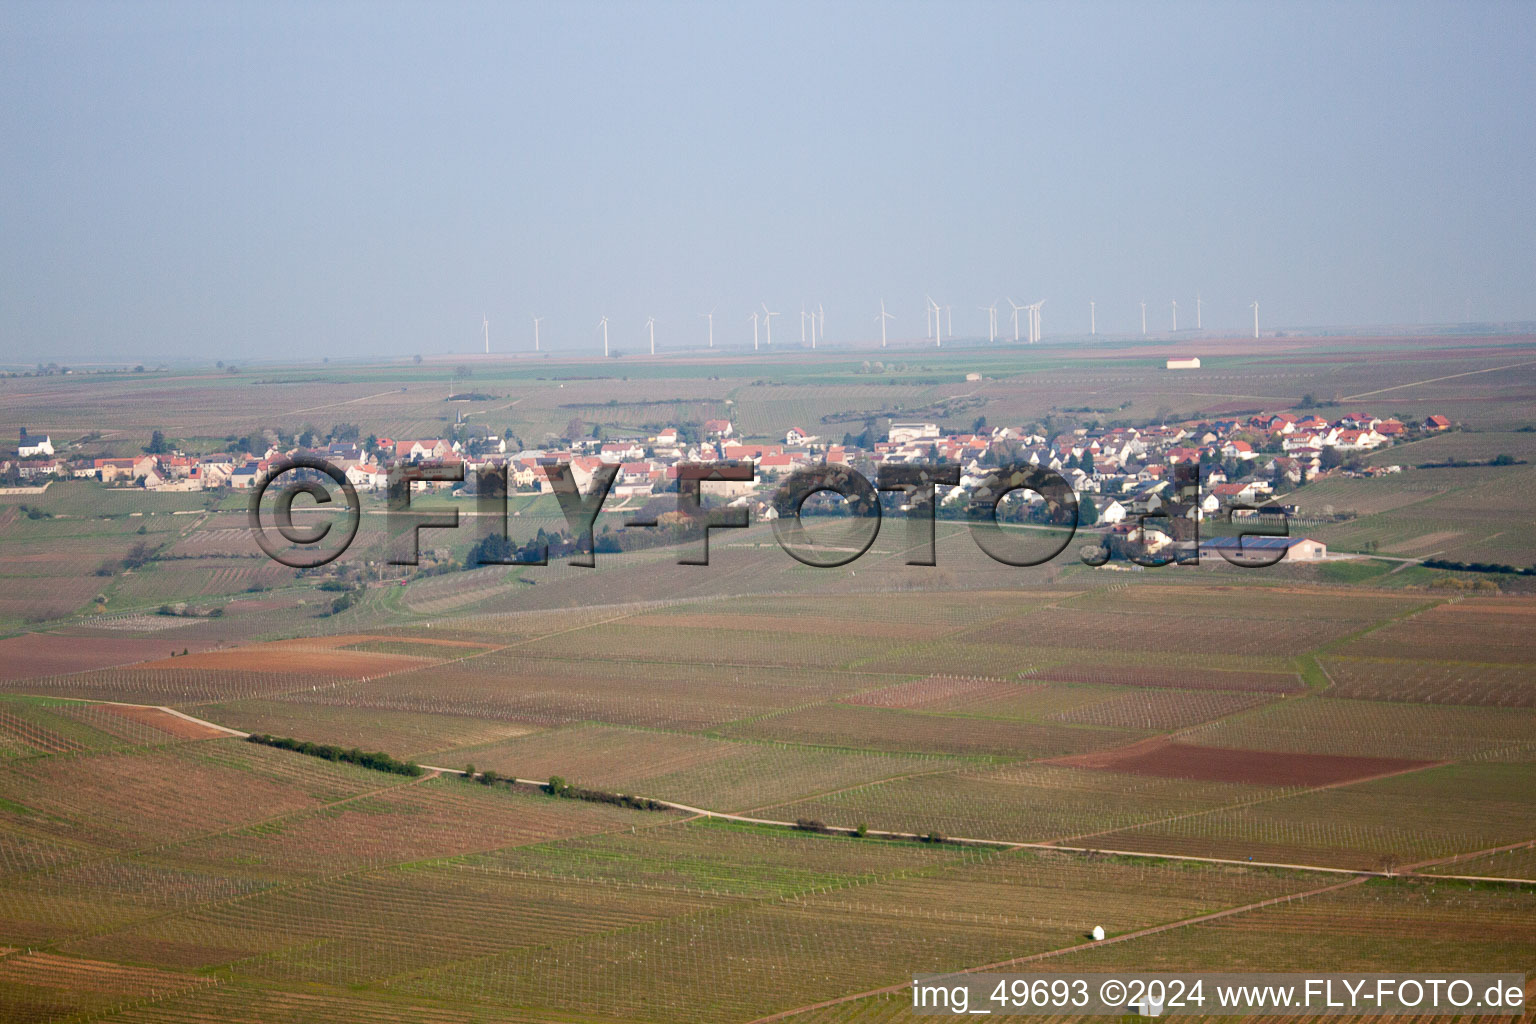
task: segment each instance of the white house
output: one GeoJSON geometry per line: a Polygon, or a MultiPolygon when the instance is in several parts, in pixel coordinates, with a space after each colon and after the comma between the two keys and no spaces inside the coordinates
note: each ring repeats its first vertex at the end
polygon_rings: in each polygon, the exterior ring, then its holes
{"type": "Polygon", "coordinates": [[[1126,518],[1127,510],[1118,500],[1109,503],[1099,514],[1098,523],[1111,525],[1122,522],[1126,518]]]}
{"type": "Polygon", "coordinates": [[[938,425],[934,423],[923,423],[911,422],[899,423],[893,422],[889,428],[888,440],[894,444],[904,444],[917,441],[938,439],[940,432],[938,425]]]}
{"type": "Polygon", "coordinates": [[[17,453],[19,458],[27,458],[43,456],[51,456],[55,454],[55,450],[51,443],[50,437],[46,435],[39,436],[29,435],[24,428],[20,434],[20,439],[17,453]]]}

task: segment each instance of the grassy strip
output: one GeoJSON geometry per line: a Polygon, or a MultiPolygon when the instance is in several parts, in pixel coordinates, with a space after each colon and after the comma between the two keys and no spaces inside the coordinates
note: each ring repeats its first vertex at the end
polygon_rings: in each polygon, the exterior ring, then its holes
{"type": "Polygon", "coordinates": [[[297,752],[330,761],[354,764],[373,770],[415,777],[423,775],[424,769],[415,763],[401,761],[383,752],[365,752],[357,748],[346,749],[336,745],[315,743],[287,737],[280,737],[264,734],[252,734],[246,738],[251,742],[297,752]]]}

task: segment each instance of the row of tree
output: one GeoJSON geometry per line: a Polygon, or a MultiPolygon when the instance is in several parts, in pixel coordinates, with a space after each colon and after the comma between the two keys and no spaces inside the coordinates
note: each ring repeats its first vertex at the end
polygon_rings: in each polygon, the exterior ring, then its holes
{"type": "Polygon", "coordinates": [[[399,760],[384,752],[365,752],[358,748],[344,748],[337,745],[316,743],[266,734],[253,733],[246,738],[250,742],[292,751],[334,762],[349,763],[373,770],[414,777],[424,774],[424,770],[419,764],[399,760]]]}

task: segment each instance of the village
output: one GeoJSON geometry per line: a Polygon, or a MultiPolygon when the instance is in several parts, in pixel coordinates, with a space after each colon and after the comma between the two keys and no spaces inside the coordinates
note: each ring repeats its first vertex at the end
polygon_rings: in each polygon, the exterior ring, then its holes
{"type": "MultiPolygon", "coordinates": [[[[970,432],[945,432],[937,422],[891,420],[882,441],[847,435],[837,441],[791,426],[780,441],[744,440],[726,418],[625,436],[567,436],[558,447],[509,451],[509,437],[486,436],[428,439],[322,440],[306,434],[301,445],[270,445],[262,452],[191,454],[168,448],[158,431],[147,452],[135,457],[72,459],[56,450],[50,436],[21,433],[16,459],[0,463],[0,472],[10,484],[36,487],[58,479],[92,479],[109,486],[159,491],[244,490],[257,486],[276,461],[301,454],[327,460],[360,492],[384,491],[392,465],[449,466],[454,481],[414,483],[415,490],[437,489],[453,496],[471,496],[480,470],[505,468],[508,486],[518,493],[549,492],[548,466],[565,462],[583,492],[601,466],[617,465],[610,496],[623,502],[674,492],[680,463],[751,462],[755,468],[753,481],[710,484],[714,500],[749,508],[760,521],[777,515],[771,497],[779,481],[798,470],[824,463],[872,473],[885,463],[940,463],[960,466],[960,484],[940,496],[940,510],[957,511],[991,470],[1005,465],[1042,467],[1060,474],[1077,494],[1079,526],[1103,528],[1118,539],[1158,549],[1165,535],[1137,529],[1143,516],[1170,513],[1197,520],[1224,512],[1244,517],[1260,504],[1293,516],[1299,511],[1295,490],[1326,475],[1376,475],[1402,472],[1400,465],[1365,465],[1360,456],[1410,438],[1451,429],[1450,420],[1436,414],[1414,424],[1357,411],[1335,417],[1287,412],[1136,427],[1075,428],[1046,436],[1038,427],[974,425],[970,432]],[[1175,492],[1174,477],[1180,465],[1198,467],[1199,499],[1193,504],[1175,492]]],[[[1325,558],[1324,546],[1313,542],[1289,552],[1292,558],[1325,558]]],[[[1022,492],[1026,506],[1044,501],[1034,492],[1022,492]]]]}
{"type": "Polygon", "coordinates": [[[1174,466],[1199,465],[1203,514],[1269,499],[1327,474],[1374,475],[1402,472],[1401,465],[1364,465],[1359,457],[1408,438],[1451,429],[1450,420],[1435,414],[1414,425],[1357,411],[1334,418],[1281,412],[1238,419],[1194,420],[1173,424],[1099,429],[1080,427],[1046,437],[1036,427],[976,425],[969,433],[944,432],[936,422],[891,421],[884,440],[861,447],[850,435],[837,442],[791,426],[780,441],[744,440],[724,418],[623,437],[566,437],[559,446],[508,452],[508,438],[487,437],[398,440],[384,438],[267,448],[259,453],[189,454],[173,449],[120,458],[71,459],[57,451],[50,436],[21,433],[16,459],[0,461],[0,473],[8,482],[37,485],[50,480],[89,479],[108,485],[160,491],[239,490],[255,487],[275,461],[302,453],[327,460],[359,491],[383,491],[392,465],[402,464],[463,465],[462,482],[416,484],[417,489],[472,490],[473,477],[480,468],[506,466],[509,486],[518,492],[548,492],[547,465],[566,462],[583,491],[599,466],[618,465],[612,495],[641,498],[676,490],[677,465],[688,462],[752,462],[756,479],[750,484],[719,484],[716,491],[744,504],[771,491],[778,480],[802,468],[822,464],[869,469],[887,463],[943,463],[961,466],[960,492],[969,489],[1000,465],[1034,465],[1059,472],[1094,509],[1093,524],[1114,524],[1135,513],[1157,508],[1171,487],[1174,466]]]}

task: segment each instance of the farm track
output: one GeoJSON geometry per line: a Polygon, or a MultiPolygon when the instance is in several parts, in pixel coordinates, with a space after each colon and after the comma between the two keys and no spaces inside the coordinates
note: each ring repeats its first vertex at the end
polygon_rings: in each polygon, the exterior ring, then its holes
{"type": "MultiPolygon", "coordinates": [[[[1103,832],[1072,836],[1046,842],[950,836],[944,841],[961,845],[1007,849],[1023,849],[1102,854],[1154,860],[1168,860],[1223,865],[1269,868],[1355,876],[1361,879],[1402,877],[1419,869],[1510,850],[1536,843],[1534,839],[1420,861],[1391,871],[1358,869],[1289,862],[1270,862],[1069,845],[1071,841],[1109,833],[1103,832]]],[[[647,798],[663,806],[692,816],[763,826],[797,829],[797,822],[707,809],[670,800],[647,798]]],[[[246,733],[158,705],[140,705],[69,697],[80,702],[152,708],[235,737],[247,737],[246,733]]],[[[428,774],[410,781],[342,799],[328,806],[339,805],[437,776],[465,776],[463,769],[421,764],[428,774]]],[[[1424,770],[1426,766],[1360,779],[1353,779],[1300,790],[1307,793],[1352,785],[1424,770]]],[[[1437,880],[1496,881],[1511,884],[1536,884],[1536,878],[1493,878],[1437,874],[1437,880]]],[[[923,840],[923,834],[868,828],[866,835],[890,839],[923,840]]],[[[253,823],[243,823],[192,838],[203,839],[251,827],[253,823]]],[[[1245,806],[1298,795],[1292,791],[1233,806],[1245,806]]],[[[541,788],[546,780],[509,778],[510,783],[541,788]]],[[[852,834],[855,829],[846,825],[827,825],[828,831],[852,834]]],[[[166,843],[127,852],[135,855],[164,847],[166,843]]],[[[1212,812],[1208,810],[1166,819],[1173,820],[1212,812]]],[[[291,812],[273,817],[272,822],[290,816],[291,812]]]]}
{"type": "MultiPolygon", "coordinates": [[[[1326,894],[1363,883],[1367,877],[1355,877],[1311,890],[1276,897],[1149,927],[1095,941],[1091,941],[967,968],[952,973],[956,975],[997,970],[1142,938],[1265,908],[1295,900],[1326,894]]],[[[791,1009],[753,1020],[748,1024],[766,1024],[816,1010],[876,996],[893,994],[911,988],[911,981],[852,994],[821,1002],[791,1009]]]]}

